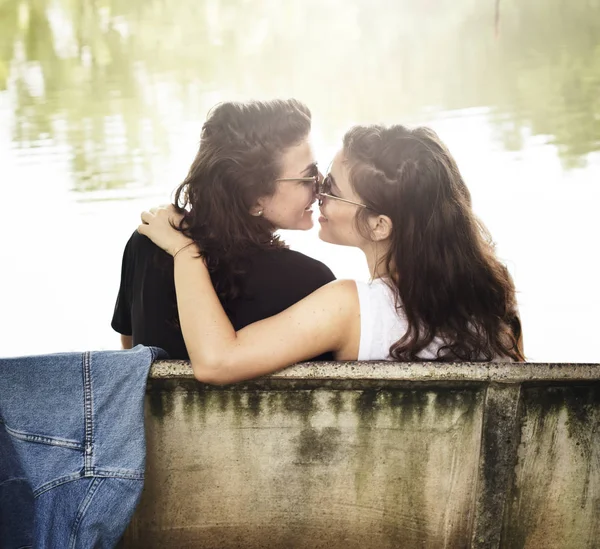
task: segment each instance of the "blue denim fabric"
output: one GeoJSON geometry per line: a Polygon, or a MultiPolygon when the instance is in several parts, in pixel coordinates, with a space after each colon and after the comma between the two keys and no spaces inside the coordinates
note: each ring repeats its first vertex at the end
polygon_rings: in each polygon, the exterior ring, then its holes
{"type": "Polygon", "coordinates": [[[0,549],[22,549],[32,547],[33,539],[34,501],[33,492],[19,461],[10,437],[4,428],[3,424],[0,424],[0,549]]]}
{"type": "MultiPolygon", "coordinates": [[[[142,490],[145,465],[145,442],[143,405],[147,377],[152,360],[166,356],[161,349],[137,346],[134,350],[60,354],[4,359],[0,360],[0,421],[9,436],[20,466],[31,487],[35,499],[33,548],[40,549],[112,548],[116,545],[130,520],[142,490]]],[[[25,526],[26,515],[14,524],[15,531],[25,526]]],[[[0,478],[6,464],[0,461],[0,478]]]]}

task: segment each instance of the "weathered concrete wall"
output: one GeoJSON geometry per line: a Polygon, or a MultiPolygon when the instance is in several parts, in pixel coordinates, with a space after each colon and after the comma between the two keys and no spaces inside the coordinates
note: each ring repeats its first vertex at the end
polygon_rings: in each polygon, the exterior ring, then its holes
{"type": "Polygon", "coordinates": [[[502,549],[511,549],[517,547],[554,549],[600,547],[600,384],[585,386],[578,385],[553,387],[536,386],[523,389],[518,459],[512,482],[503,531],[502,549]]]}
{"type": "Polygon", "coordinates": [[[143,498],[124,540],[127,548],[361,548],[580,548],[600,547],[600,365],[455,365],[360,363],[300,365],[270,377],[225,388],[215,388],[195,383],[185,363],[157,363],[152,369],[147,398],[147,478],[143,498]]]}

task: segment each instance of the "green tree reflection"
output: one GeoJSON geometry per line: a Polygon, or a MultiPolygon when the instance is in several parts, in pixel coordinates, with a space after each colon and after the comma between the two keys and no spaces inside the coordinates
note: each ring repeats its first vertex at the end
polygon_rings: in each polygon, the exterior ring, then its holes
{"type": "Polygon", "coordinates": [[[306,101],[322,121],[327,135],[339,134],[348,123],[417,118],[423,109],[444,110],[486,106],[499,139],[508,150],[522,148],[524,131],[544,135],[557,146],[565,168],[581,165],[589,152],[600,149],[600,0],[502,0],[499,36],[494,36],[494,1],[467,0],[378,0],[303,0],[298,2],[223,0],[182,0],[170,3],[159,0],[0,0],[0,92],[12,93],[15,116],[14,142],[23,149],[53,144],[68,149],[77,190],[89,190],[150,183],[161,175],[156,168],[170,153],[174,138],[185,124],[197,123],[198,130],[208,108],[222,98],[296,96],[306,101]]]}
{"type": "Polygon", "coordinates": [[[512,128],[503,135],[505,144],[509,149],[520,144],[514,138],[515,128],[528,127],[533,134],[548,135],[549,141],[557,145],[564,167],[573,167],[583,164],[585,155],[600,148],[600,3],[596,0],[581,0],[574,2],[559,0],[503,0],[500,36],[496,44],[488,44],[489,63],[486,94],[489,104],[494,105],[500,128],[512,128]]]}

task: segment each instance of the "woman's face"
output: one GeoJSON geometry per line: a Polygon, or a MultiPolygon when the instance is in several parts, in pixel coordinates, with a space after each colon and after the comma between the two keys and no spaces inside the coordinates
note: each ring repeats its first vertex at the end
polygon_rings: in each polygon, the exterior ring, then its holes
{"type": "MultiPolygon", "coordinates": [[[[364,237],[356,230],[355,217],[360,206],[346,202],[341,201],[331,197],[323,197],[323,203],[320,207],[321,215],[318,220],[320,225],[319,239],[333,244],[360,247],[365,243],[364,237]]],[[[350,183],[348,168],[344,160],[343,149],[336,154],[328,174],[331,181],[331,188],[330,195],[341,198],[360,204],[362,199],[354,193],[350,183]]]]}
{"type": "MultiPolygon", "coordinates": [[[[312,212],[312,206],[316,199],[315,185],[313,181],[290,180],[276,182],[276,189],[273,195],[259,199],[259,204],[263,212],[263,216],[279,229],[288,229],[307,230],[313,227],[312,212]]],[[[301,143],[286,150],[282,157],[282,170],[279,177],[288,179],[299,178],[305,178],[317,175],[318,171],[311,146],[308,138],[301,143]]]]}

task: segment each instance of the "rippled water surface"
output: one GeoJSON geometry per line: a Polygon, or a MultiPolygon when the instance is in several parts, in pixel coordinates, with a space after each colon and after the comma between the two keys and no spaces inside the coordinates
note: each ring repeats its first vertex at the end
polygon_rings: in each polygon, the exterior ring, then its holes
{"type": "MultiPolygon", "coordinates": [[[[143,208],[168,201],[172,189],[182,180],[196,151],[200,128],[210,106],[227,99],[298,97],[312,107],[315,150],[323,167],[329,163],[345,130],[354,123],[381,122],[426,123],[435,128],[454,153],[472,191],[475,209],[490,229],[518,287],[527,355],[534,361],[600,361],[598,345],[600,198],[600,0],[500,0],[469,0],[285,0],[181,0],[174,2],[151,0],[0,0],[0,252],[2,259],[0,294],[0,356],[117,347],[118,337],[109,326],[119,279],[122,249],[143,208]]],[[[292,247],[326,261],[339,277],[367,278],[367,268],[358,252],[321,243],[313,232],[285,234],[292,247]]]]}

